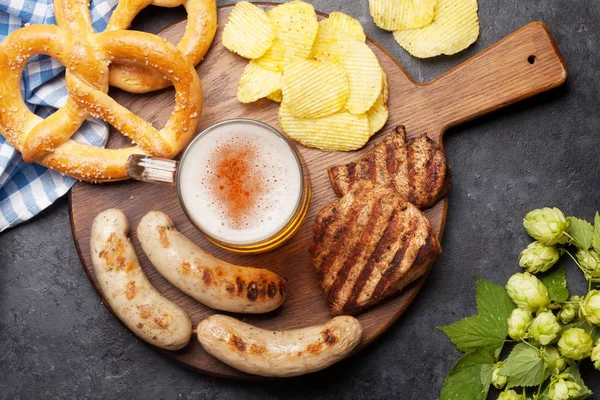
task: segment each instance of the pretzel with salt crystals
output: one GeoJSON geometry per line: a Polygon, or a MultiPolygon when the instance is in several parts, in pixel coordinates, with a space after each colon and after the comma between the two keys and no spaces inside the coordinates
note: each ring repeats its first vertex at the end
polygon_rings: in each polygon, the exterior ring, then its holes
{"type": "Polygon", "coordinates": [[[118,31],[78,36],[60,27],[49,25],[33,25],[13,31],[0,45],[0,130],[9,143],[23,154],[23,159],[29,162],[33,161],[72,177],[96,182],[127,179],[127,159],[131,154],[144,153],[159,157],[172,158],[188,144],[195,132],[202,106],[202,90],[198,76],[194,68],[175,47],[164,39],[148,33],[132,31],[118,31]],[[138,65],[148,65],[170,80],[175,89],[175,109],[163,129],[158,131],[150,124],[120,105],[107,94],[109,64],[125,59],[138,65]],[[21,97],[20,82],[24,66],[31,57],[41,53],[49,55],[59,60],[67,69],[66,83],[69,97],[66,105],[44,120],[30,111],[21,97]],[[76,142],[70,139],[89,113],[108,122],[138,145],[121,149],[104,149],[76,142]]]}
{"type": "MultiPolygon", "coordinates": [[[[120,0],[109,21],[105,31],[127,30],[135,16],[143,9],[149,5],[172,8],[183,5],[188,13],[187,25],[182,38],[177,46],[189,63],[195,66],[200,62],[210,47],[217,29],[217,13],[215,0],[120,0]]],[[[143,93],[168,87],[171,83],[159,73],[145,66],[124,60],[110,66],[109,84],[132,93],[143,93]]],[[[95,33],[92,26],[89,10],[89,0],[54,0],[54,7],[57,25],[67,29],[77,35],[91,35],[95,33]]]]}

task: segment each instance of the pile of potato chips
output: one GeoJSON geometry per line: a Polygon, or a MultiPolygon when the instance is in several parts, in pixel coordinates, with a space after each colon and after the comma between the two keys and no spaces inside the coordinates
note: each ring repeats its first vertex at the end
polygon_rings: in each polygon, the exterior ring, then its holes
{"type": "Polygon", "coordinates": [[[385,30],[393,31],[396,42],[412,55],[421,58],[433,57],[442,54],[451,55],[466,49],[477,40],[479,33],[478,7],[477,0],[369,0],[370,12],[377,26],[385,30]]]}
{"type": "Polygon", "coordinates": [[[388,118],[388,90],[387,79],[375,55],[366,43],[366,37],[360,22],[342,13],[334,12],[326,19],[319,21],[312,5],[301,1],[290,1],[266,11],[248,2],[240,2],[233,8],[223,33],[223,44],[227,49],[250,60],[239,82],[237,96],[240,102],[249,103],[265,98],[281,103],[279,111],[279,121],[282,129],[287,135],[305,145],[327,151],[349,151],[363,147],[370,137],[384,126],[388,118]]]}

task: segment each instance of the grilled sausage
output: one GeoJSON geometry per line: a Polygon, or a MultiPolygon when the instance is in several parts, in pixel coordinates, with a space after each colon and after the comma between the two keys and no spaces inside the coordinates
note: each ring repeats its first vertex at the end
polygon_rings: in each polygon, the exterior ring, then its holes
{"type": "Polygon", "coordinates": [[[261,329],[224,315],[213,315],[202,321],[197,328],[197,337],[204,350],[216,358],[234,368],[249,373],[269,377],[288,377],[306,374],[326,368],[347,356],[360,342],[362,334],[362,327],[357,319],[349,316],[337,316],[324,325],[285,331],[270,331],[261,329]]]}
{"type": "Polygon", "coordinates": [[[286,295],[285,288],[286,280],[269,270],[232,265],[205,252],[182,234],[176,230],[172,221],[166,214],[158,211],[151,211],[143,217],[138,226],[137,233],[144,252],[158,271],[172,284],[198,301],[216,310],[245,313],[264,313],[276,309],[284,302],[286,295]]]}
{"type": "Polygon", "coordinates": [[[90,244],[92,261],[95,274],[110,307],[119,318],[132,332],[150,344],[169,350],[181,349],[187,345],[192,335],[192,324],[187,314],[174,303],[164,297],[154,289],[142,270],[132,245],[127,235],[129,231],[129,223],[124,213],[117,209],[109,209],[99,214],[93,221],[90,244]]]}

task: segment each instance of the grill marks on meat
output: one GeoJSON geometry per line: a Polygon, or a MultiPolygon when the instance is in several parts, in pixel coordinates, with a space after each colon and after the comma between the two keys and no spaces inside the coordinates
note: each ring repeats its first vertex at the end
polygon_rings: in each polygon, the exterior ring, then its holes
{"type": "Polygon", "coordinates": [[[341,197],[354,187],[358,182],[368,181],[395,189],[400,195],[419,208],[425,208],[433,206],[438,200],[446,195],[451,183],[451,170],[446,164],[445,154],[436,142],[432,140],[425,134],[407,140],[404,126],[399,126],[387,137],[360,158],[345,165],[336,165],[328,168],[329,178],[336,193],[341,197]]]}
{"type": "Polygon", "coordinates": [[[425,215],[391,188],[363,181],[353,185],[352,189],[336,202],[326,205],[316,217],[313,229],[315,234],[311,251],[321,284],[327,295],[327,302],[333,315],[354,314],[397,292],[426,272],[433,262],[441,253],[441,248],[429,221],[425,215]]]}

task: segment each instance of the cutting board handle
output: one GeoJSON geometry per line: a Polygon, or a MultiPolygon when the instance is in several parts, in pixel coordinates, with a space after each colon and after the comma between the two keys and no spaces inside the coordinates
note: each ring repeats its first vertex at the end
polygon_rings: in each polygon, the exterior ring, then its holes
{"type": "Polygon", "coordinates": [[[441,135],[447,128],[563,84],[567,77],[567,69],[555,42],[545,24],[538,22],[532,22],[442,76],[424,85],[426,111],[428,115],[424,116],[429,134],[433,137],[437,134],[441,135]]]}

